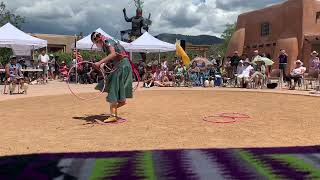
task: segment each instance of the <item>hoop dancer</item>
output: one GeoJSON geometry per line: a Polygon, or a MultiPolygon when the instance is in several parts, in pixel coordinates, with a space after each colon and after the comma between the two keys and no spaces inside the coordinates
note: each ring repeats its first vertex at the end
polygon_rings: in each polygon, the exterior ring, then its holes
{"type": "Polygon", "coordinates": [[[108,123],[113,122],[122,119],[118,117],[118,108],[123,107],[126,103],[126,98],[133,98],[133,89],[132,85],[133,79],[132,74],[132,68],[128,58],[128,56],[123,47],[119,43],[112,39],[108,38],[97,32],[93,32],[91,35],[91,40],[97,47],[102,49],[106,53],[108,53],[108,55],[98,62],[95,63],[96,68],[100,68],[103,64],[110,63],[114,66],[113,70],[110,75],[108,75],[106,79],[102,81],[97,85],[96,89],[102,91],[104,84],[106,85],[105,91],[109,93],[106,99],[110,104],[110,114],[112,115],[102,122],[108,123]]]}

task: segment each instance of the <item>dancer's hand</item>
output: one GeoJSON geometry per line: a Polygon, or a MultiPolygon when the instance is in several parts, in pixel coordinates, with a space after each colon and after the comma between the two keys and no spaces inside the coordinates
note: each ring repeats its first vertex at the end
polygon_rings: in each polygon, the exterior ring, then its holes
{"type": "Polygon", "coordinates": [[[94,65],[96,69],[100,69],[100,67],[102,63],[101,62],[98,62],[94,63],[94,65]]]}

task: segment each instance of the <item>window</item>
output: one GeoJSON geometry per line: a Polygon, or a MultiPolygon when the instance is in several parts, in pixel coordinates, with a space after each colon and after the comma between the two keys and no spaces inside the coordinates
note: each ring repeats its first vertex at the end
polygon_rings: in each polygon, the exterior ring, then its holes
{"type": "Polygon", "coordinates": [[[270,32],[269,31],[269,23],[262,23],[261,26],[261,36],[268,36],[270,32]]]}
{"type": "Polygon", "coordinates": [[[317,12],[316,15],[316,23],[319,23],[320,17],[320,12],[317,12]]]}

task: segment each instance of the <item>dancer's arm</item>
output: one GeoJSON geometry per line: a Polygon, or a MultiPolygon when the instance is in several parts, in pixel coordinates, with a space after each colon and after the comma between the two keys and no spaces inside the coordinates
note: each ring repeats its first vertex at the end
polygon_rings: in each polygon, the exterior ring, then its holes
{"type": "Polygon", "coordinates": [[[110,54],[98,62],[95,63],[96,68],[97,67],[100,67],[101,64],[106,63],[116,58],[117,54],[116,55],[115,48],[113,46],[109,46],[109,50],[110,54]]]}

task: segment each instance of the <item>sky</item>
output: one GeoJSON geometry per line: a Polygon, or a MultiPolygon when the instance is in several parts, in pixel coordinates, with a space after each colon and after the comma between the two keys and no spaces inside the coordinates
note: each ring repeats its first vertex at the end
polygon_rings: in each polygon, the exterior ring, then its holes
{"type": "MultiPolygon", "coordinates": [[[[82,32],[86,35],[100,27],[109,34],[115,37],[119,37],[121,30],[130,29],[131,24],[124,21],[122,9],[126,7],[129,18],[135,14],[135,6],[132,0],[1,0],[15,13],[26,17],[26,22],[23,26],[23,31],[35,33],[62,34],[73,35],[82,32]]],[[[191,35],[214,35],[219,37],[225,28],[226,24],[235,22],[239,14],[249,11],[261,8],[285,1],[283,0],[144,0],[144,17],[147,17],[151,12],[151,20],[154,22],[150,28],[150,34],[156,35],[163,33],[169,33],[191,35]]]]}

